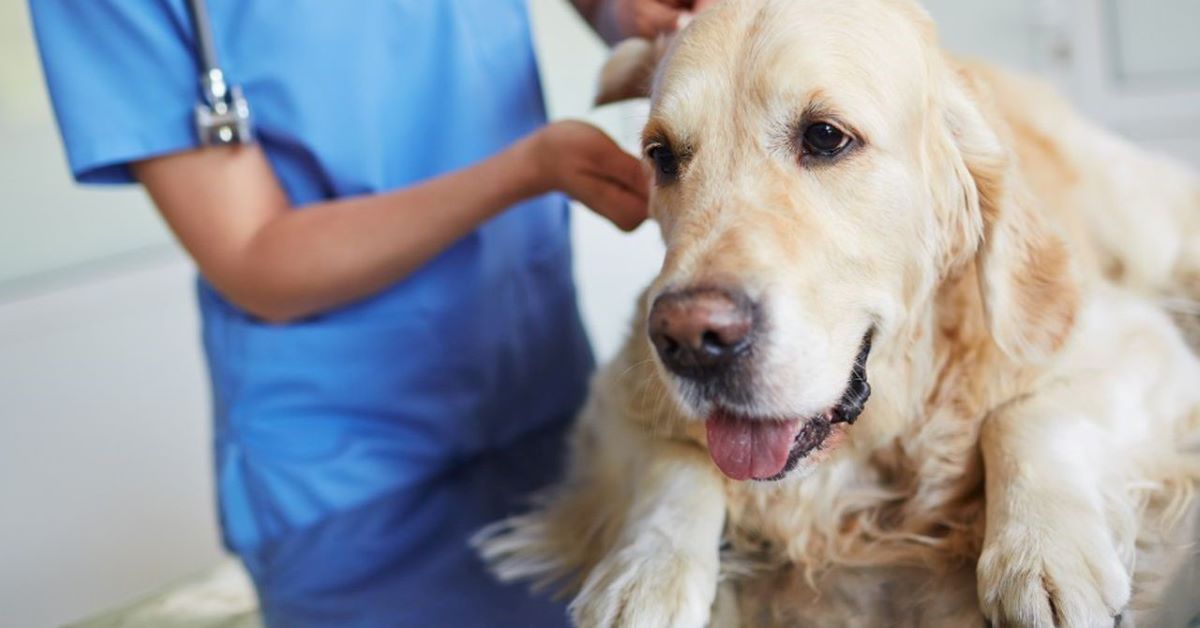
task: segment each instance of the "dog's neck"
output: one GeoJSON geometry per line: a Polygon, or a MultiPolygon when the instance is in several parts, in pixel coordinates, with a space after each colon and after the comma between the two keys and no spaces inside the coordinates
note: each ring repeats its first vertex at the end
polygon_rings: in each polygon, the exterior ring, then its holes
{"type": "Polygon", "coordinates": [[[911,304],[907,322],[878,344],[869,366],[873,395],[862,417],[852,432],[854,444],[861,453],[867,454],[902,437],[910,439],[933,422],[950,419],[975,423],[981,421],[989,409],[1023,393],[1039,372],[1037,368],[1014,363],[996,344],[989,329],[974,261],[941,279],[922,297],[911,304]]]}

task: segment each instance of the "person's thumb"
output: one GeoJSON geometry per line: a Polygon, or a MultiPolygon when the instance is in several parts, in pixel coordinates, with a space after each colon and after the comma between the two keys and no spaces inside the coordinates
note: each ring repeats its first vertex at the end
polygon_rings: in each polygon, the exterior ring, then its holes
{"type": "Polygon", "coordinates": [[[637,36],[647,39],[653,39],[659,35],[673,33],[685,23],[687,11],[661,2],[648,2],[643,5],[642,13],[636,21],[635,28],[637,36]]]}
{"type": "Polygon", "coordinates": [[[719,2],[721,0],[694,0],[688,9],[680,11],[677,20],[675,28],[676,31],[682,30],[699,14],[719,2]]]}

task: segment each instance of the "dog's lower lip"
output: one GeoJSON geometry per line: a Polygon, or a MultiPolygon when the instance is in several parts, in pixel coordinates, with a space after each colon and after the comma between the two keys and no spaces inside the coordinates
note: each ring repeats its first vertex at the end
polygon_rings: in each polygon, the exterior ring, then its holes
{"type": "Polygon", "coordinates": [[[794,470],[801,460],[807,457],[814,451],[822,447],[829,438],[833,430],[833,422],[828,418],[832,415],[832,411],[809,420],[797,435],[786,464],[780,473],[763,481],[778,481],[794,470]]]}
{"type": "Polygon", "coordinates": [[[797,433],[783,469],[776,475],[766,478],[756,478],[757,481],[778,481],[796,468],[800,461],[826,444],[834,430],[835,426],[841,423],[853,425],[862,412],[871,393],[871,388],[867,380],[866,363],[872,348],[874,329],[872,328],[865,334],[845,391],[837,404],[824,412],[808,419],[797,433]]]}
{"type": "Polygon", "coordinates": [[[873,327],[865,334],[854,364],[848,385],[837,405],[830,410],[831,422],[835,424],[840,423],[846,423],[853,425],[862,412],[871,393],[871,388],[867,378],[866,363],[872,348],[874,332],[873,327]]]}

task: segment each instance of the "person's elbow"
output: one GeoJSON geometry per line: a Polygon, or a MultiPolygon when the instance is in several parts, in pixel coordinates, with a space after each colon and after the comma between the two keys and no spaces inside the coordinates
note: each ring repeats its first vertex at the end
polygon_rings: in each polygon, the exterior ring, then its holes
{"type": "Polygon", "coordinates": [[[311,296],[307,294],[303,286],[296,286],[291,282],[265,273],[243,272],[235,272],[209,279],[219,293],[230,303],[245,313],[265,323],[276,325],[283,325],[293,323],[315,315],[320,309],[312,303],[311,296]]]}
{"type": "Polygon", "coordinates": [[[244,305],[240,305],[248,314],[265,323],[273,325],[287,325],[311,316],[312,312],[286,302],[274,302],[265,300],[258,302],[248,302],[244,305]]]}

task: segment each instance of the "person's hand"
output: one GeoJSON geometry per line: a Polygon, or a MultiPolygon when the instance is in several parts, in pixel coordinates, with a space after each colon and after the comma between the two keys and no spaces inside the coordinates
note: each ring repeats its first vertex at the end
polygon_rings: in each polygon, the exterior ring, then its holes
{"type": "Polygon", "coordinates": [[[601,130],[584,122],[564,121],[550,124],[530,136],[523,144],[527,162],[534,170],[534,178],[542,191],[559,190],[581,202],[625,231],[632,231],[646,219],[649,180],[641,162],[621,148],[601,130]]]}
{"type": "Polygon", "coordinates": [[[690,16],[688,10],[691,3],[680,0],[608,0],[612,20],[623,37],[636,37],[646,39],[653,39],[660,34],[673,32],[680,28],[690,16]]]}
{"type": "Polygon", "coordinates": [[[636,37],[646,39],[653,39],[661,34],[670,34],[680,29],[697,13],[716,3],[720,0],[606,0],[612,21],[622,38],[636,37]]]}

